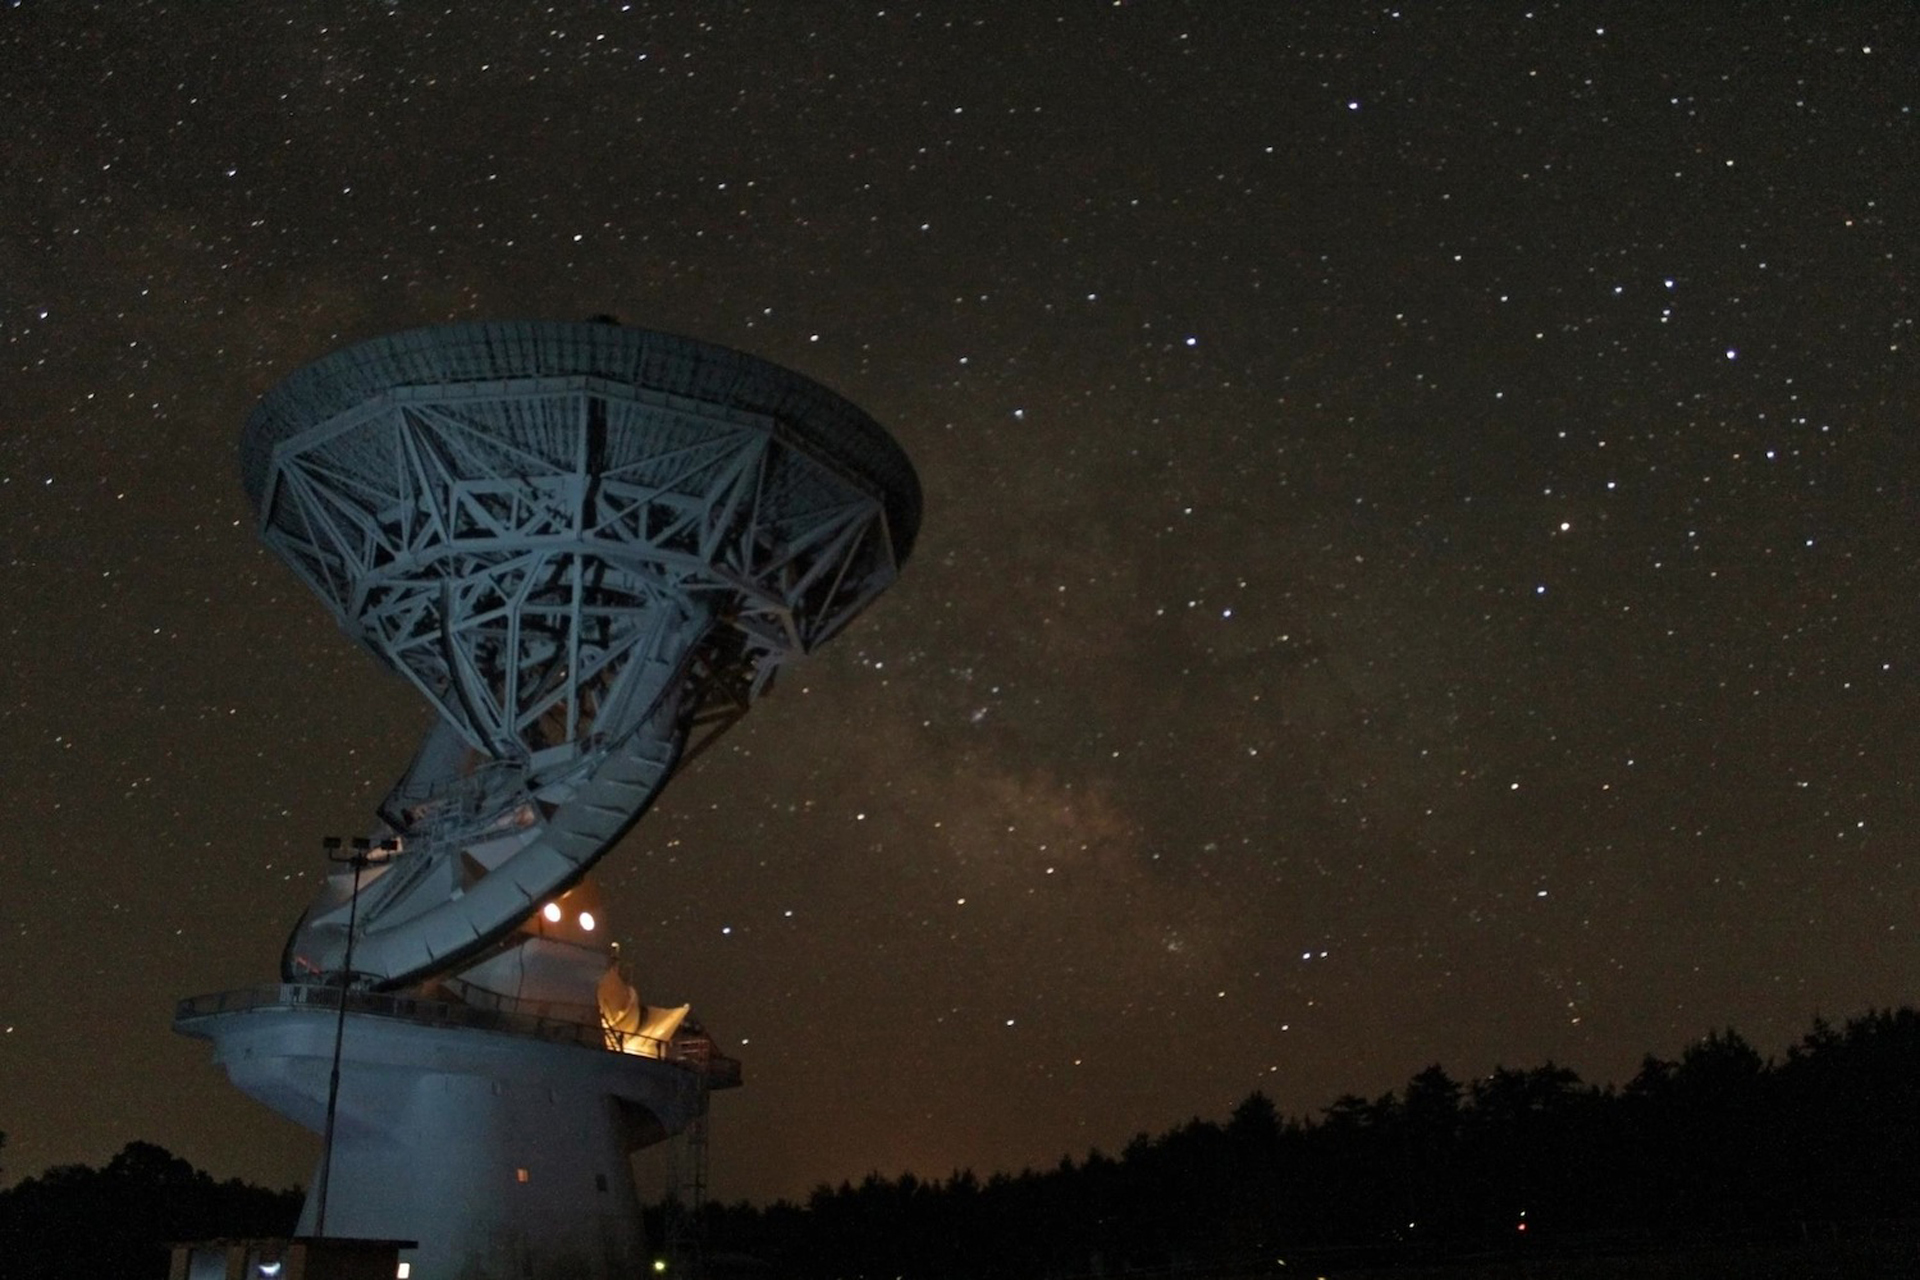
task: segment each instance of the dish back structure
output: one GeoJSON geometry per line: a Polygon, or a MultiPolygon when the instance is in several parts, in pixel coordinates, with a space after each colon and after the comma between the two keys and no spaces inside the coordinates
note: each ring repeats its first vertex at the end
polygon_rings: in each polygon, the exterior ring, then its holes
{"type": "MultiPolygon", "coordinates": [[[[344,629],[427,698],[439,719],[379,813],[402,855],[362,884],[354,970],[384,989],[435,974],[497,942],[543,900],[570,886],[640,815],[684,757],[739,717],[785,662],[830,638],[894,579],[917,531],[920,497],[912,467],[890,437],[857,407],[791,371],[711,344],[613,324],[459,324],[360,343],[307,367],[271,390],[246,423],[242,475],[264,539],[322,599],[344,629]]],[[[286,980],[336,973],[343,964],[347,905],[335,886],[296,928],[283,967],[286,980]]]]}

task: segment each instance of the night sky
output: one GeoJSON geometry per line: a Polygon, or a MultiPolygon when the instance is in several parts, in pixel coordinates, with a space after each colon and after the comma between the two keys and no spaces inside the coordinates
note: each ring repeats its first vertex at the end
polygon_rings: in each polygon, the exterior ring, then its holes
{"type": "Polygon", "coordinates": [[[923,533],[900,584],[678,779],[599,872],[643,996],[693,1005],[746,1066],[748,1087],[715,1099],[713,1190],[760,1200],[863,1174],[1041,1167],[1267,1093],[1289,1115],[1395,1087],[1433,1061],[1462,1079],[1551,1059],[1603,1084],[1727,1024],[1775,1055],[1811,1024],[1913,999],[1920,976],[1916,514],[1920,14],[1911,4],[1191,3],[809,4],[13,3],[0,33],[0,1118],[7,1181],[150,1139],[212,1171],[282,1185],[308,1178],[318,1142],[240,1094],[170,1022],[177,997],[266,982],[322,867],[321,836],[360,833],[429,721],[424,701],[352,645],[253,534],[234,455],[244,415],[273,381],[351,340],[454,318],[620,318],[750,350],[830,385],[889,426],[925,485],[923,533]]]}

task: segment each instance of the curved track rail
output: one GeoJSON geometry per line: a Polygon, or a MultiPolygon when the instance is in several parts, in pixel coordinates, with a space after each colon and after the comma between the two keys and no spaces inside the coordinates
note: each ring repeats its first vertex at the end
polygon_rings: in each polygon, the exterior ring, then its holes
{"type": "Polygon", "coordinates": [[[684,759],[741,716],[785,661],[828,640],[893,581],[917,534],[921,493],[911,465],[889,435],[854,405],[792,372],[726,348],[620,325],[530,322],[454,325],[396,334],[347,347],[295,373],[268,393],[248,421],[242,445],[243,478],[264,539],[322,599],[343,629],[419,690],[439,716],[408,770],[382,804],[380,838],[399,852],[360,874],[351,975],[344,975],[351,879],[336,876],[296,926],[282,963],[287,981],[342,979],[385,990],[447,974],[512,934],[543,902],[573,886],[644,812],[684,759]]]}

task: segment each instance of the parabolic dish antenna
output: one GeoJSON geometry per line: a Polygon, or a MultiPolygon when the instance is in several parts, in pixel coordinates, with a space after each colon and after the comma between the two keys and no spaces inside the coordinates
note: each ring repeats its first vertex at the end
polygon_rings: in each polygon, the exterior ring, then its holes
{"type": "Polygon", "coordinates": [[[282,961],[285,981],[342,980],[383,991],[446,974],[486,953],[579,879],[641,815],[680,763],[741,715],[786,661],[830,638],[893,581],[918,531],[921,492],[911,464],[886,432],[856,406],[797,374],[734,350],[613,323],[452,324],[359,342],[300,370],[269,391],[245,425],[242,475],[264,539],[324,601],[342,628],[426,697],[438,720],[381,807],[377,838],[399,851],[358,876],[335,875],[295,928],[282,961]],[[344,974],[349,916],[356,918],[351,974],[344,974]]]}
{"type": "Polygon", "coordinates": [[[857,407],[792,372],[723,347],[609,323],[461,323],[353,344],[297,372],[268,392],[244,428],[242,474],[263,538],[321,598],[344,630],[421,693],[437,716],[407,770],[379,806],[380,825],[325,883],[288,938],[279,986],[190,997],[177,1008],[175,1027],[208,1040],[236,1087],[323,1136],[321,1160],[296,1233],[395,1242],[416,1280],[557,1274],[604,1280],[640,1274],[646,1242],[629,1155],[676,1133],[686,1138],[697,1205],[708,1091],[740,1084],[740,1063],[721,1052],[689,1005],[645,1005],[609,935],[589,870],[644,812],[677,768],[743,714],[787,660],[827,641],[895,579],[917,533],[921,497],[912,467],[891,438],[857,407]]]}

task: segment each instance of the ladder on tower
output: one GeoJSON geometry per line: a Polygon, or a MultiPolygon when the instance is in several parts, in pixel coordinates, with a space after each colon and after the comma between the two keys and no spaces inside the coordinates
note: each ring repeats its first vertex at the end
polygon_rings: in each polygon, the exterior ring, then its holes
{"type": "Polygon", "coordinates": [[[702,1212],[707,1192],[709,1161],[708,1135],[710,1116],[711,1077],[704,1063],[697,1073],[694,1115],[682,1131],[670,1139],[662,1241],[669,1280],[701,1280],[704,1270],[702,1212]]]}

